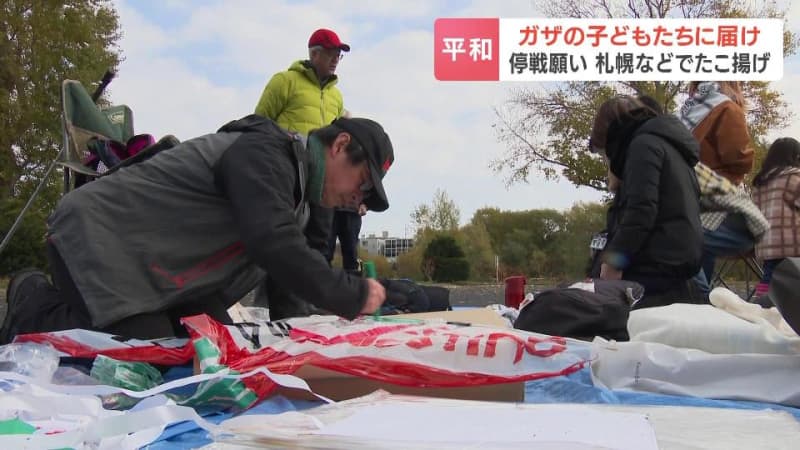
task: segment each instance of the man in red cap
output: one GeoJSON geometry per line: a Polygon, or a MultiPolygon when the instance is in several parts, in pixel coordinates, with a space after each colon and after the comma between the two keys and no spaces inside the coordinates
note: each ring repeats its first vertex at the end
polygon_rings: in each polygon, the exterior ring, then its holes
{"type": "Polygon", "coordinates": [[[350,46],[341,42],[337,34],[329,29],[318,29],[311,36],[308,42],[309,59],[295,61],[288,70],[275,74],[267,84],[255,109],[255,113],[273,120],[284,129],[306,135],[312,130],[330,124],[334,119],[345,115],[342,94],[336,86],[338,78],[334,73],[344,52],[349,52],[350,46]]]}
{"type": "MultiPolygon", "coordinates": [[[[272,119],[281,127],[292,132],[308,135],[310,131],[328,125],[337,118],[349,116],[344,108],[342,94],[336,86],[338,78],[335,72],[344,52],[350,52],[350,46],[342,42],[337,34],[329,29],[318,29],[311,34],[308,43],[308,59],[295,61],[287,70],[275,74],[267,84],[255,109],[256,114],[272,119]]],[[[358,269],[357,252],[362,215],[366,213],[366,206],[362,204],[355,207],[333,211],[317,212],[318,216],[326,215],[330,230],[328,241],[317,246],[329,262],[333,259],[337,237],[341,241],[344,269],[354,274],[358,269]]],[[[310,312],[307,305],[284,292],[268,278],[257,293],[255,303],[259,306],[269,306],[274,317],[305,315],[310,312]]]]}

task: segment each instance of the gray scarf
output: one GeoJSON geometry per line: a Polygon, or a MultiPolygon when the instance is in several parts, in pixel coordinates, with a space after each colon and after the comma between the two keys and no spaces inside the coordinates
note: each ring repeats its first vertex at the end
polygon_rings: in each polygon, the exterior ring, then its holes
{"type": "Polygon", "coordinates": [[[726,101],[732,101],[729,97],[720,92],[718,83],[714,82],[703,82],[698,84],[697,89],[685,102],[680,111],[680,119],[685,126],[692,132],[698,124],[718,105],[726,101]]]}

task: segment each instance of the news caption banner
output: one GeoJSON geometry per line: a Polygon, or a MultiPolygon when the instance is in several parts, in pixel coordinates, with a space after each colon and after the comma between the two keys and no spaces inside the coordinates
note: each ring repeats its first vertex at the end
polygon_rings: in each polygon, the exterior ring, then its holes
{"type": "Polygon", "coordinates": [[[783,21],[778,19],[598,19],[508,18],[440,18],[434,22],[434,71],[436,79],[442,81],[759,81],[776,81],[783,77],[783,21]]]}

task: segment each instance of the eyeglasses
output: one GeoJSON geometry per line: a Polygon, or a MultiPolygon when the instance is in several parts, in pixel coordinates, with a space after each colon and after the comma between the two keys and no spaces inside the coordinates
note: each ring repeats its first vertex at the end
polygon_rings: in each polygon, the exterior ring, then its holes
{"type": "Polygon", "coordinates": [[[344,57],[344,53],[339,49],[324,49],[322,52],[327,58],[336,60],[341,61],[344,57]]]}

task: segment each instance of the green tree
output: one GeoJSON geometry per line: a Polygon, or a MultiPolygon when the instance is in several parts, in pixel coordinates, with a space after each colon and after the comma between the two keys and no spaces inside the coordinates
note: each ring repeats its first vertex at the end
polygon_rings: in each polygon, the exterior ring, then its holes
{"type": "Polygon", "coordinates": [[[483,208],[475,212],[470,224],[484,224],[489,235],[492,248],[499,257],[504,275],[512,273],[523,273],[538,276],[546,275],[560,268],[562,264],[561,255],[554,250],[558,238],[564,229],[564,217],[560,212],[551,209],[519,211],[501,211],[495,208],[483,208]]]}
{"type": "MultiPolygon", "coordinates": [[[[116,11],[110,1],[100,0],[24,1],[11,0],[0,3],[0,199],[11,197],[26,197],[31,193],[58,152],[62,143],[60,90],[63,79],[77,79],[89,88],[92,82],[98,80],[108,68],[116,68],[121,60],[117,43],[121,35],[116,11]]],[[[42,197],[43,209],[50,209],[58,197],[59,183],[54,178],[42,197]]]]}
{"type": "Polygon", "coordinates": [[[497,229],[500,221],[501,221],[503,213],[500,209],[492,207],[487,207],[476,210],[470,222],[471,225],[476,226],[480,226],[484,228],[489,236],[490,244],[496,254],[499,247],[499,242],[502,237],[503,231],[497,229]]]}
{"type": "MultiPolygon", "coordinates": [[[[585,150],[596,110],[605,100],[616,94],[649,94],[662,103],[667,111],[674,111],[686,88],[683,82],[568,82],[553,84],[548,88],[518,89],[511,91],[509,100],[505,108],[496,110],[497,120],[494,126],[499,140],[507,146],[506,154],[492,163],[493,170],[503,174],[509,184],[527,180],[532,173],[539,172],[551,180],[563,176],[576,185],[587,186],[604,191],[606,187],[606,171],[601,160],[585,150]]],[[[545,9],[548,17],[599,18],[663,18],[667,17],[706,18],[750,17],[785,18],[785,11],[777,9],[774,2],[751,2],[744,0],[689,0],[675,1],[653,0],[556,0],[546,3],[545,9]]],[[[790,122],[791,114],[781,94],[765,82],[749,82],[744,84],[748,106],[748,125],[759,162],[766,147],[765,139],[768,131],[783,128],[790,122]]],[[[784,56],[795,54],[799,41],[795,34],[785,31],[784,56]]]]}
{"type": "Polygon", "coordinates": [[[504,239],[499,251],[500,259],[504,267],[505,272],[521,274],[525,274],[529,273],[529,265],[533,251],[536,250],[531,233],[529,231],[521,229],[515,229],[504,239]]]}
{"type": "Polygon", "coordinates": [[[567,279],[579,279],[586,276],[590,258],[589,244],[592,236],[605,228],[605,222],[607,205],[600,203],[578,203],[564,213],[565,223],[565,228],[559,235],[554,250],[555,254],[561,255],[562,266],[557,270],[549,275],[567,279]]]}
{"type": "Polygon", "coordinates": [[[398,256],[396,262],[396,268],[397,276],[401,278],[408,278],[414,280],[422,280],[429,281],[431,277],[425,275],[422,270],[424,253],[430,241],[439,234],[431,229],[418,230],[414,238],[414,245],[409,251],[398,256]]]}
{"type": "MultiPolygon", "coordinates": [[[[45,251],[45,234],[46,230],[45,215],[36,209],[25,216],[13,239],[9,242],[9,246],[5,248],[0,259],[0,276],[6,276],[17,270],[30,267],[45,268],[46,264],[45,251]]],[[[10,229],[13,222],[22,206],[23,201],[13,198],[0,199],[0,242],[4,238],[6,230],[10,229]]]]}
{"type": "Polygon", "coordinates": [[[489,234],[484,223],[477,222],[468,224],[462,228],[458,234],[458,239],[468,261],[470,261],[470,280],[482,281],[495,280],[496,276],[495,257],[496,254],[492,248],[489,234]]]}
{"type": "Polygon", "coordinates": [[[433,281],[442,282],[466,280],[469,276],[469,264],[463,251],[458,244],[455,238],[449,235],[441,235],[434,237],[426,247],[423,257],[423,270],[433,281]]]}
{"type": "Polygon", "coordinates": [[[437,189],[431,204],[423,204],[416,207],[411,215],[412,221],[416,227],[417,232],[428,229],[436,231],[454,231],[459,228],[460,216],[460,210],[452,199],[451,201],[445,190],[437,189]]]}
{"type": "Polygon", "coordinates": [[[422,262],[422,257],[423,251],[421,247],[416,246],[409,251],[398,256],[395,264],[397,277],[402,278],[406,278],[414,280],[425,280],[426,278],[421,270],[422,262]]]}

